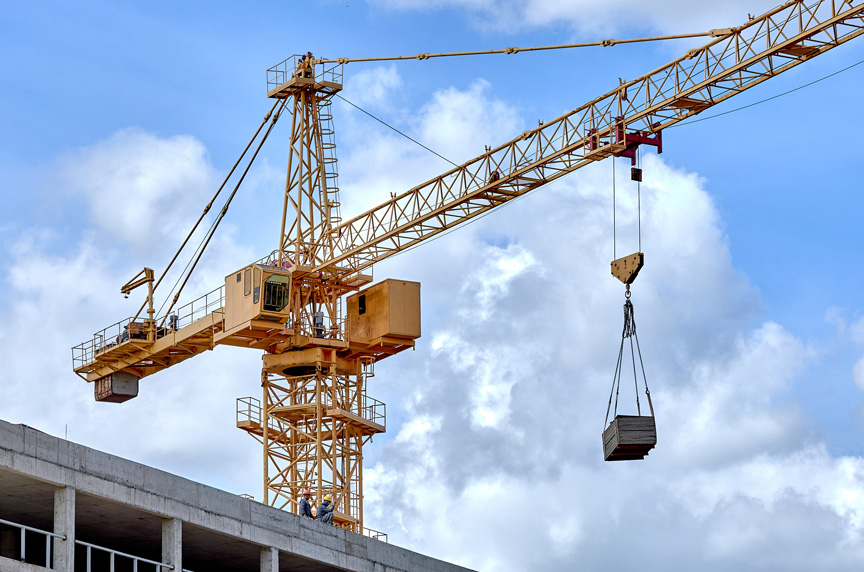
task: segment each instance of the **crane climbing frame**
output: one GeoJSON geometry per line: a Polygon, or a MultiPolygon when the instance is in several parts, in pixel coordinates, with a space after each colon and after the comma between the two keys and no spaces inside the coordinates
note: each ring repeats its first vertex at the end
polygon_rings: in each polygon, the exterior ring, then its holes
{"type": "Polygon", "coordinates": [[[662,152],[662,131],[864,33],[864,1],[793,0],[735,28],[712,30],[710,42],[553,120],[549,121],[364,213],[343,222],[341,216],[331,103],[342,87],[342,66],[350,59],[322,60],[293,56],[267,71],[267,96],[277,100],[271,128],[286,108],[291,110],[292,123],[282,222],[278,247],[271,255],[226,276],[224,285],[163,317],[122,320],[73,349],[73,371],[94,384],[98,400],[121,401],[137,396],[138,380],[222,344],[263,350],[262,397],[238,399],[237,424],[263,443],[264,503],[294,510],[302,489],[334,496],[337,524],[363,533],[362,449],[372,436],[386,430],[385,406],[365,393],[377,361],[413,347],[420,334],[419,283],[391,279],[369,286],[373,264],[483,214],[586,165],[610,157],[634,157],[639,145],[652,145],[662,152]]]}

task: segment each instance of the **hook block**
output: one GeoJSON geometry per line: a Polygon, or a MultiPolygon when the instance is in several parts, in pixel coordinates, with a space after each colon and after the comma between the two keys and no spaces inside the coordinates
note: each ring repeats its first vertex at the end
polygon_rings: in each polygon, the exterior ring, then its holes
{"type": "Polygon", "coordinates": [[[628,285],[632,284],[644,264],[644,253],[638,252],[612,261],[611,266],[611,273],[623,283],[628,285]]]}

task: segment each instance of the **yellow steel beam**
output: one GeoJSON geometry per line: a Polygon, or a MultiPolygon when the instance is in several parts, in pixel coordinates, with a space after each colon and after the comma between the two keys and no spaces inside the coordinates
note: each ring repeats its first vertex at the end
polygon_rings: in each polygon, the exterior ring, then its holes
{"type": "Polygon", "coordinates": [[[656,133],[864,33],[864,5],[861,1],[793,0],[738,28],[637,79],[620,84],[615,89],[550,122],[541,125],[500,146],[339,225],[331,231],[336,247],[335,257],[315,269],[324,271],[335,264],[357,272],[558,178],[591,162],[588,152],[590,137],[611,146],[619,124],[629,132],[656,133]],[[493,181],[489,175],[496,170],[501,176],[493,181]]]}

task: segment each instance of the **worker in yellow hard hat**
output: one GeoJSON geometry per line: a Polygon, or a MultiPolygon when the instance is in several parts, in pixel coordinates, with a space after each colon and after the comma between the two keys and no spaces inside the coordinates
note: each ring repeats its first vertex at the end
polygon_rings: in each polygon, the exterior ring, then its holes
{"type": "Polygon", "coordinates": [[[311,491],[307,489],[302,492],[302,497],[299,504],[299,515],[304,516],[310,518],[315,518],[312,513],[310,501],[311,495],[311,491]]]}
{"type": "Polygon", "coordinates": [[[322,504],[318,507],[317,512],[316,519],[329,524],[333,525],[333,512],[335,507],[332,503],[332,499],[330,495],[325,495],[322,504]]]}

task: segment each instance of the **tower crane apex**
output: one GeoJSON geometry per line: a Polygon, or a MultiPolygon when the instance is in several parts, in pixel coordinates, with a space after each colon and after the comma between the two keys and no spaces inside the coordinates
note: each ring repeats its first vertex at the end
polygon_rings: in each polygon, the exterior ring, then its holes
{"type": "MultiPolygon", "coordinates": [[[[155,319],[152,305],[153,273],[147,269],[123,287],[123,293],[148,283],[148,318],[120,320],[73,349],[73,371],[93,385],[97,400],[122,402],[138,395],[138,380],[223,344],[263,350],[262,396],[238,399],[237,425],[263,443],[264,503],[295,510],[302,490],[310,488],[316,499],[330,493],[335,504],[334,523],[367,534],[363,518],[362,448],[373,436],[386,430],[385,405],[366,393],[376,362],[412,347],[420,336],[420,285],[416,282],[388,279],[372,285],[372,265],[587,165],[608,157],[634,157],[637,146],[648,144],[662,150],[661,131],[864,33],[864,0],[792,0],[736,28],[712,30],[710,42],[557,118],[528,131],[347,221],[341,215],[332,101],[342,88],[342,66],[347,60],[313,59],[311,55],[290,57],[267,71],[267,95],[277,101],[266,137],[285,107],[292,115],[288,165],[279,240],[272,254],[227,275],[223,286],[155,319]]],[[[627,285],[633,280],[644,262],[639,253],[613,261],[612,273],[627,285]]]]}

